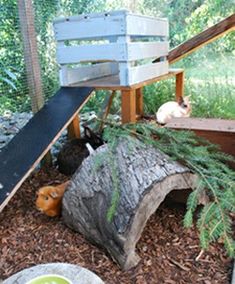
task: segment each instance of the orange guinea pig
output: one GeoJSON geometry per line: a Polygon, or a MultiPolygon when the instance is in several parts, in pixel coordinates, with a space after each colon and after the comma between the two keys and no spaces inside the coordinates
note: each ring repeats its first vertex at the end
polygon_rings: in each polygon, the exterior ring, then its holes
{"type": "Polygon", "coordinates": [[[38,190],[37,195],[36,206],[38,210],[46,214],[47,215],[52,217],[60,215],[61,211],[62,200],[65,190],[69,183],[69,181],[68,181],[56,186],[46,186],[42,187],[38,190]]]}

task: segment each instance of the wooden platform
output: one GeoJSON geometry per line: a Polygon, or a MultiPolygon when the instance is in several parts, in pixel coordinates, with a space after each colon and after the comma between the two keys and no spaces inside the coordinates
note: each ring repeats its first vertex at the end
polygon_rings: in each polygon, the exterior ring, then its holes
{"type": "Polygon", "coordinates": [[[62,87],[56,94],[40,111],[33,116],[33,117],[10,142],[9,144],[0,151],[0,212],[21,185],[41,160],[66,127],[71,124],[77,114],[89,97],[93,89],[89,87],[85,88],[77,87],[62,87]]]}
{"type": "Polygon", "coordinates": [[[235,120],[214,119],[196,118],[174,118],[165,126],[173,129],[184,130],[192,130],[198,135],[207,139],[213,143],[220,145],[222,151],[231,155],[235,156],[235,120]]]}
{"type": "Polygon", "coordinates": [[[79,86],[94,87],[95,89],[122,90],[138,89],[150,84],[163,80],[164,80],[182,73],[184,69],[178,69],[174,68],[176,69],[170,69],[168,73],[154,78],[149,80],[142,81],[141,83],[135,84],[128,86],[120,86],[120,83],[118,75],[111,76],[107,76],[100,78],[86,81],[73,84],[72,86],[79,86]]]}
{"type": "Polygon", "coordinates": [[[171,77],[176,77],[176,82],[175,86],[176,86],[175,92],[176,100],[184,94],[184,69],[170,69],[169,73],[154,78],[150,80],[146,80],[141,82],[142,83],[135,84],[128,86],[120,86],[120,82],[118,76],[108,76],[97,79],[87,81],[74,84],[73,86],[78,86],[82,87],[83,86],[92,87],[96,89],[109,90],[121,90],[121,101],[122,119],[122,123],[136,122],[138,118],[143,115],[143,97],[142,90],[144,86],[163,80],[167,79],[171,77]]]}

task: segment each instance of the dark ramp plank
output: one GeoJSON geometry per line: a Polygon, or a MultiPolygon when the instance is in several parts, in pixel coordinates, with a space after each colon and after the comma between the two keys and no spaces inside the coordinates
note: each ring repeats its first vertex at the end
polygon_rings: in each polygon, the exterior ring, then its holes
{"type": "Polygon", "coordinates": [[[16,191],[33,170],[60,135],[62,131],[66,128],[87,100],[94,88],[82,87],[62,87],[49,101],[21,130],[0,152],[0,213],[5,206],[16,191]]]}

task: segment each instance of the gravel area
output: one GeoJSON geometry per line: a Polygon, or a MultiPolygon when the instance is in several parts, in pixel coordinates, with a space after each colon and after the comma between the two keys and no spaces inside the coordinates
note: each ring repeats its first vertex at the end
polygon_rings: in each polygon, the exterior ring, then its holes
{"type": "Polygon", "coordinates": [[[0,148],[2,148],[14,137],[16,133],[18,133],[21,128],[25,125],[32,116],[32,113],[17,113],[19,112],[13,113],[9,112],[5,112],[5,114],[1,116],[0,117],[0,148]]]}
{"type": "MultiPolygon", "coordinates": [[[[7,111],[4,115],[0,116],[0,151],[4,146],[8,144],[13,137],[19,132],[21,128],[23,128],[28,121],[32,118],[33,114],[31,113],[17,113],[19,112],[14,113],[7,111]]],[[[52,147],[51,150],[52,154],[54,158],[56,157],[63,144],[64,144],[66,140],[67,130],[65,130],[60,137],[52,147]]],[[[91,112],[80,115],[80,118],[81,124],[91,121],[96,116],[94,112],[91,112]]],[[[83,129],[81,126],[81,131],[83,131],[83,129]]]]}

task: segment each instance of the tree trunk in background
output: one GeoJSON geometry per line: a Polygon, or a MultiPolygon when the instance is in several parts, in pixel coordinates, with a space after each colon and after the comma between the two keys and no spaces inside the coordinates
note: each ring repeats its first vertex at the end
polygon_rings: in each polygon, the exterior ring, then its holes
{"type": "Polygon", "coordinates": [[[128,3],[128,9],[133,13],[137,13],[137,1],[135,0],[130,0],[128,3]]]}
{"type": "Polygon", "coordinates": [[[155,212],[168,193],[174,190],[180,190],[192,188],[196,178],[187,167],[183,166],[177,162],[170,160],[169,157],[152,147],[146,146],[139,142],[135,144],[131,144],[126,140],[120,140],[116,149],[114,157],[108,160],[116,162],[116,167],[106,161],[109,156],[107,145],[101,146],[87,158],[83,162],[73,176],[71,182],[64,195],[62,213],[64,222],[71,228],[79,232],[92,242],[106,249],[113,259],[118,262],[123,269],[128,269],[136,265],[139,260],[139,256],[135,253],[135,248],[147,221],[151,215],[155,212]],[[112,199],[114,192],[113,180],[116,181],[113,172],[114,167],[119,182],[118,189],[119,196],[117,199],[115,213],[112,220],[108,222],[107,213],[110,208],[112,199]],[[97,167],[97,160],[102,164],[97,167]]]}
{"type": "Polygon", "coordinates": [[[31,100],[31,106],[34,113],[38,111],[42,107],[44,103],[40,67],[38,56],[38,51],[37,47],[35,27],[33,6],[31,0],[18,0],[18,5],[20,24],[21,30],[24,46],[24,57],[26,68],[27,78],[29,93],[31,100]]]}

